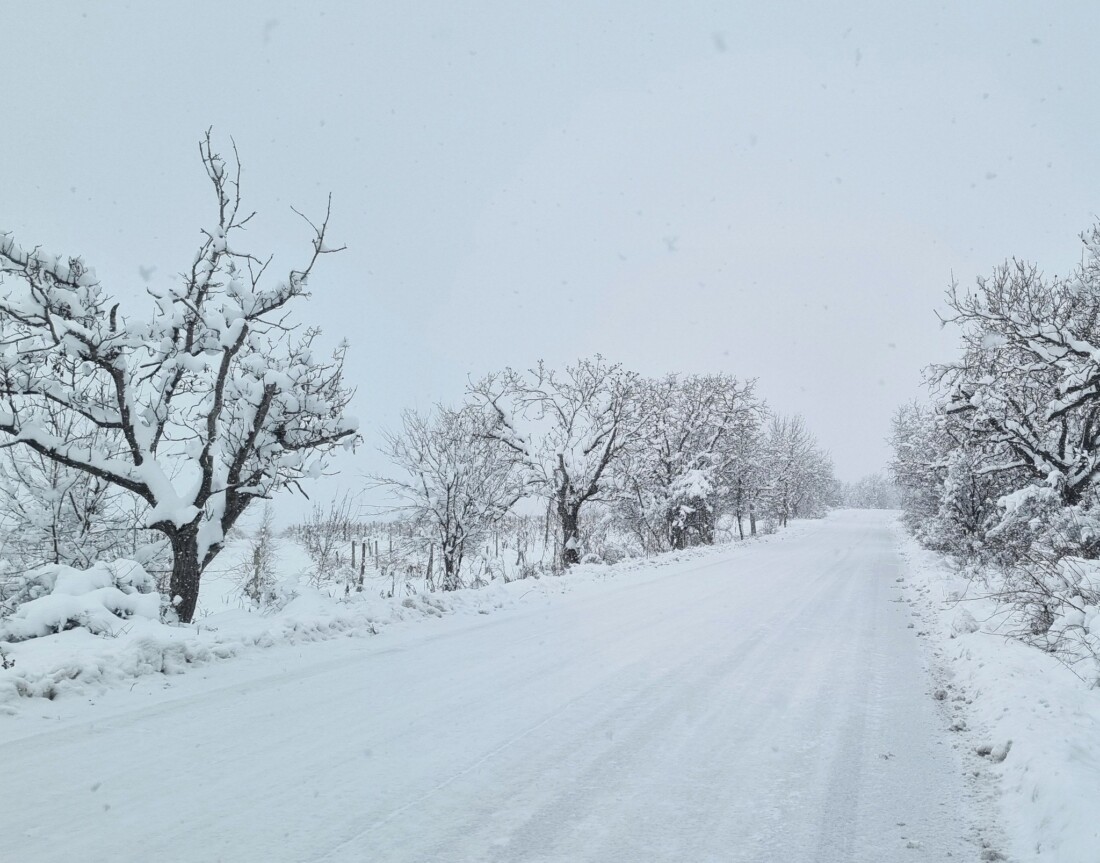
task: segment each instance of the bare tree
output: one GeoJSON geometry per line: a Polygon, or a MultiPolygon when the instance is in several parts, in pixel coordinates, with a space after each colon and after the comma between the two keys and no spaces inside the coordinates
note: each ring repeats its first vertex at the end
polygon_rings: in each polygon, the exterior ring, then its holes
{"type": "Polygon", "coordinates": [[[645,419],[645,407],[639,396],[639,376],[598,356],[581,360],[559,372],[548,368],[542,362],[525,374],[508,369],[471,385],[470,394],[475,401],[492,409],[495,420],[491,434],[514,452],[524,468],[531,487],[549,499],[560,529],[561,563],[567,567],[580,561],[582,509],[591,502],[610,499],[611,466],[640,441],[645,419]]]}
{"type": "Polygon", "coordinates": [[[442,589],[451,591],[461,586],[461,568],[467,550],[477,545],[528,490],[519,470],[519,454],[493,434],[493,416],[481,406],[469,405],[457,410],[440,406],[429,417],[410,410],[403,413],[401,432],[385,434],[384,454],[404,473],[404,477],[374,477],[375,484],[388,489],[397,498],[412,523],[424,530],[430,543],[438,543],[443,570],[442,589]]]}
{"type": "MultiPolygon", "coordinates": [[[[339,550],[346,548],[362,528],[362,507],[355,497],[346,492],[339,497],[335,497],[326,505],[315,503],[306,519],[292,528],[291,533],[303,547],[313,564],[312,580],[315,585],[319,585],[335,577],[342,566],[339,550]]],[[[345,562],[350,566],[350,557],[345,562]]]]}
{"type": "Polygon", "coordinates": [[[181,621],[192,620],[202,573],[221,549],[225,535],[252,501],[322,472],[326,452],[356,439],[355,423],[343,415],[352,393],[343,383],[344,346],[328,360],[315,358],[316,329],[296,335],[288,317],[288,304],[307,295],[307,282],[319,258],[335,250],[326,245],[328,213],[320,224],[309,223],[314,236],[304,264],[277,282],[266,278],[271,261],[235,247],[236,239],[253,216],[241,211],[239,159],[228,163],[214,150],[209,131],[199,146],[201,159],[215,195],[216,218],[177,287],[150,293],[155,307],[147,319],[127,317],[80,258],[47,255],[37,247],[23,249],[7,234],[0,234],[0,430],[14,443],[136,495],[149,506],[148,526],[166,536],[173,550],[170,594],[181,621]],[[47,404],[94,424],[118,446],[97,447],[49,434],[41,420],[47,404]]]}

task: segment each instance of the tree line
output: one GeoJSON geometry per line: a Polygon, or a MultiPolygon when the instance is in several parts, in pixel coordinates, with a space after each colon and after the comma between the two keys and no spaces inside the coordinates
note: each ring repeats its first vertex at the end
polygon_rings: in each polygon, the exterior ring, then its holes
{"type": "Polygon", "coordinates": [[[524,372],[509,368],[471,382],[461,405],[404,413],[399,430],[385,433],[383,450],[396,469],[393,475],[373,477],[373,485],[389,490],[426,545],[438,549],[444,590],[459,587],[465,554],[522,501],[538,501],[553,519],[555,558],[561,568],[577,564],[585,555],[585,523],[610,519],[619,533],[630,538],[639,554],[714,543],[719,519],[729,518],[739,537],[756,534],[759,518],[784,527],[790,518],[820,513],[832,503],[836,489],[831,462],[800,417],[773,415],[756,393],[756,383],[725,374],[644,377],[598,355],[555,370],[541,362],[524,372]]]}
{"type": "MultiPolygon", "coordinates": [[[[329,212],[316,222],[302,215],[310,239],[298,263],[276,274],[272,256],[257,254],[244,243],[253,214],[242,206],[240,158],[219,154],[208,130],[197,148],[215,208],[190,261],[170,287],[148,288],[144,308],[125,303],[108,291],[81,257],[51,254],[0,232],[0,529],[4,543],[0,573],[0,616],[42,586],[20,577],[36,565],[53,562],[85,567],[97,560],[130,557],[158,574],[167,616],[189,623],[195,612],[201,578],[248,507],[323,474],[332,451],[363,441],[347,410],[354,391],[344,382],[345,343],[327,356],[317,349],[319,331],[297,325],[293,310],[308,298],[312,273],[327,255],[340,251],[328,241],[329,212]]],[[[774,415],[756,394],[756,384],[726,375],[674,375],[649,380],[597,355],[557,370],[540,363],[525,371],[506,369],[471,382],[462,405],[403,415],[400,430],[383,435],[383,446],[399,473],[374,480],[395,492],[405,508],[409,531],[438,556],[443,589],[462,585],[465,557],[483,536],[527,501],[545,505],[560,567],[581,561],[596,517],[632,538],[641,554],[714,542],[719,519],[730,518],[739,536],[756,533],[759,518],[784,526],[791,517],[821,512],[835,493],[831,463],[801,419],[774,415]]],[[[248,566],[250,591],[257,594],[270,560],[257,552],[248,566]]]]}

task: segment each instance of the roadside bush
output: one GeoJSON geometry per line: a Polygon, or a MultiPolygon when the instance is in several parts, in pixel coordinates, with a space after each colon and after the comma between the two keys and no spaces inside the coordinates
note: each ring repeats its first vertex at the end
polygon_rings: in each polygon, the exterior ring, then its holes
{"type": "Polygon", "coordinates": [[[1061,557],[1032,553],[1024,560],[1004,572],[1004,580],[998,599],[1012,607],[1018,626],[1010,635],[1054,655],[1092,683],[1100,682],[1100,562],[1076,557],[1061,557]]]}
{"type": "Polygon", "coordinates": [[[98,634],[112,634],[133,617],[159,621],[163,597],[157,592],[154,579],[135,561],[119,560],[110,563],[100,562],[84,571],[60,564],[48,564],[29,573],[24,581],[25,588],[14,608],[0,622],[0,641],[14,642],[79,628],[98,634]]]}

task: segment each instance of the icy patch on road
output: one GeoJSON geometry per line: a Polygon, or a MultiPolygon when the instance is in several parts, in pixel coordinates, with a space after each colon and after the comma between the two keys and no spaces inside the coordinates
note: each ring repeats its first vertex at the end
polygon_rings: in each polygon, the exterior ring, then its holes
{"type": "MultiPolygon", "coordinates": [[[[1009,627],[1003,612],[938,555],[921,548],[897,528],[911,576],[909,582],[898,586],[903,600],[909,603],[946,675],[940,697],[960,747],[965,749],[975,778],[992,777],[996,793],[993,800],[1012,845],[1008,859],[1023,861],[1084,861],[1100,859],[1100,824],[1095,816],[1100,799],[1100,690],[1092,689],[1054,657],[1003,635],[1009,627]]],[[[983,849],[983,860],[1005,859],[994,845],[983,849]]],[[[975,782],[976,793],[981,793],[982,782],[975,782]]]]}

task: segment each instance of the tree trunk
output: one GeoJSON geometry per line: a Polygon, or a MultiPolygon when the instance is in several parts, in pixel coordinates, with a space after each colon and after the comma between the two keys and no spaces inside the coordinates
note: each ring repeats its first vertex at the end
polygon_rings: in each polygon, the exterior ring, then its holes
{"type": "Polygon", "coordinates": [[[443,567],[443,576],[441,587],[442,591],[454,591],[460,587],[458,571],[459,566],[458,549],[449,541],[443,544],[441,548],[441,555],[443,567]]]}
{"type": "Polygon", "coordinates": [[[700,544],[711,545],[715,544],[715,533],[716,527],[715,523],[714,510],[704,498],[699,500],[700,508],[698,511],[699,521],[699,540],[700,544]]]}
{"type": "Polygon", "coordinates": [[[181,623],[191,623],[196,609],[202,570],[198,555],[198,531],[182,531],[169,535],[173,553],[173,566],[169,585],[170,599],[181,623]]]}
{"type": "Polygon", "coordinates": [[[561,504],[559,510],[562,532],[562,541],[561,560],[564,567],[571,566],[580,562],[579,545],[579,532],[578,528],[579,516],[578,507],[572,507],[561,504]]]}
{"type": "Polygon", "coordinates": [[[745,538],[743,524],[743,503],[744,494],[742,478],[739,476],[737,480],[736,511],[736,520],[739,537],[742,542],[745,538]]]}
{"type": "Polygon", "coordinates": [[[670,549],[675,550],[682,550],[685,546],[685,532],[680,515],[676,510],[671,510],[666,513],[666,533],[668,540],[670,549]]]}

